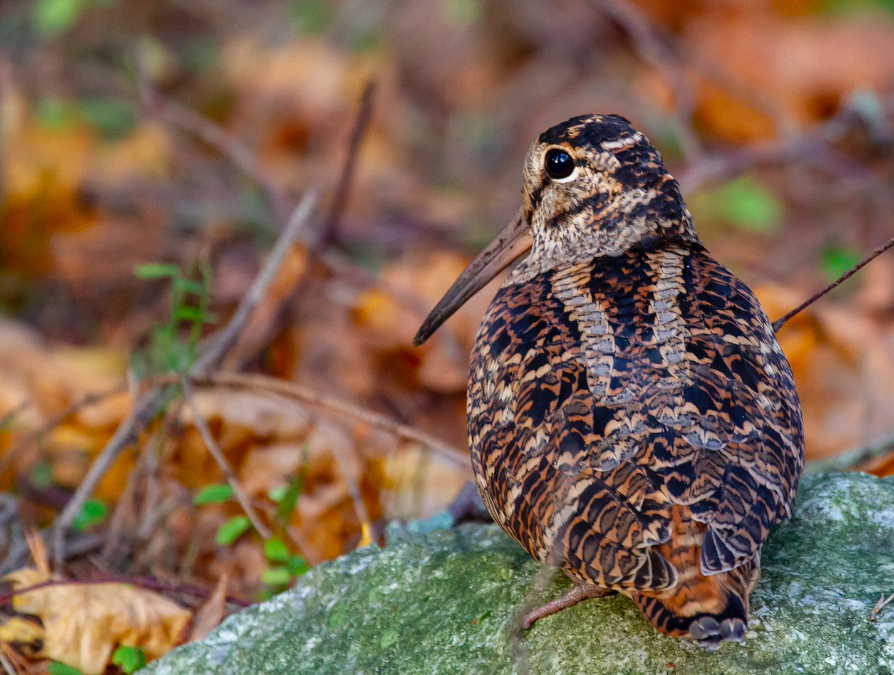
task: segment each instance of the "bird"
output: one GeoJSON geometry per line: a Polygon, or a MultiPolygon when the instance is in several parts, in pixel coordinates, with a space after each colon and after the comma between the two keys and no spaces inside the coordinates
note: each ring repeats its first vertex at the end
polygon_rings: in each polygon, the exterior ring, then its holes
{"type": "Polygon", "coordinates": [[[481,499],[496,523],[540,563],[561,569],[573,583],[571,590],[523,617],[522,628],[582,600],[617,592],[629,597],[660,634],[693,640],[708,648],[742,640],[748,628],[749,598],[760,577],[761,550],[774,524],[790,517],[804,460],[803,420],[793,374],[766,315],[751,289],[711,256],[698,237],[678,184],[649,140],[621,115],[579,115],[546,131],[531,146],[524,161],[522,205],[515,217],[463,272],[426,319],[413,342],[421,344],[465,302],[522,255],[490,303],[473,345],[467,394],[467,424],[473,472],[481,499]]]}

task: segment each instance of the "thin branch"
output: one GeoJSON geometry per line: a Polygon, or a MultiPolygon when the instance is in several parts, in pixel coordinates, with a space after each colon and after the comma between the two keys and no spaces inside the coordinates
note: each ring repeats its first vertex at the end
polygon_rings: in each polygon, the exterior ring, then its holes
{"type": "Polygon", "coordinates": [[[32,445],[38,443],[55,428],[83,409],[100,403],[116,395],[126,392],[129,387],[125,384],[118,384],[106,390],[88,394],[74,402],[65,409],[46,422],[39,428],[28,434],[9,449],[0,460],[0,475],[6,472],[20,453],[32,445]]]}
{"type": "Polygon", "coordinates": [[[134,521],[138,520],[136,513],[137,509],[135,496],[139,483],[145,475],[146,483],[141,505],[146,512],[151,512],[154,517],[164,517],[164,510],[157,508],[158,486],[154,470],[156,453],[159,447],[172,432],[172,428],[181,408],[181,402],[177,401],[167,408],[160,424],[147,440],[135,465],[128,474],[124,488],[117,501],[106,531],[106,539],[100,556],[106,561],[113,561],[126,535],[138,541],[148,539],[148,534],[144,535],[141,528],[135,524],[130,528],[125,528],[125,521],[129,515],[134,515],[134,521]]]}
{"type": "MultiPolygon", "coordinates": [[[[346,486],[356,515],[360,523],[362,535],[362,541],[371,535],[371,527],[369,513],[363,498],[359,482],[357,478],[355,470],[356,466],[353,462],[349,467],[342,457],[342,453],[336,451],[333,455],[336,463],[339,467],[341,474],[345,479],[346,486]]],[[[370,542],[366,542],[361,545],[367,545],[370,542]]]]}
{"type": "Polygon", "coordinates": [[[11,424],[14,419],[29,407],[30,403],[26,400],[7,412],[0,416],[0,430],[2,430],[6,427],[11,424]]]}
{"type": "Polygon", "coordinates": [[[858,271],[894,245],[894,236],[889,241],[884,244],[873,251],[873,253],[846,272],[833,282],[820,291],[816,293],[807,300],[772,323],[774,332],[778,332],[790,319],[799,313],[851,277],[858,271]]]}
{"type": "Polygon", "coordinates": [[[90,467],[73,495],[53,524],[50,542],[54,564],[58,569],[65,557],[64,540],[67,531],[84,504],[124,449],[136,442],[138,436],[155,418],[163,406],[164,401],[175,392],[171,386],[151,390],[142,396],[126,419],[121,423],[112,437],[99,454],[90,467]]]}
{"type": "Polygon", "coordinates": [[[677,65],[673,53],[668,47],[655,33],[647,17],[636,7],[622,0],[595,0],[594,4],[615,22],[620,25],[629,36],[635,49],[641,58],[664,74],[675,94],[675,107],[680,135],[685,155],[689,158],[703,154],[701,143],[693,129],[692,122],[696,104],[695,94],[687,73],[677,65]]]}
{"type": "Polygon", "coordinates": [[[240,302],[232,318],[227,326],[207,339],[200,347],[202,353],[191,370],[192,374],[199,375],[205,374],[218,367],[238,339],[255,309],[263,298],[273,281],[293,243],[298,240],[305,228],[317,201],[317,193],[312,191],[307,194],[293,213],[290,219],[270,253],[262,270],[240,302]]]}
{"type": "Polygon", "coordinates": [[[264,539],[269,539],[271,535],[269,528],[261,521],[241,485],[234,471],[213,436],[195,400],[190,382],[185,378],[181,378],[181,385],[184,397],[193,415],[193,421],[201,436],[208,450],[217,463],[225,479],[232,489],[235,497],[255,529],[264,539]]]}
{"type": "Polygon", "coordinates": [[[349,138],[346,156],[334,194],[329,214],[322,230],[319,246],[323,246],[337,239],[342,219],[348,200],[355,172],[357,158],[362,140],[369,126],[372,116],[374,99],[377,87],[375,80],[369,80],[364,87],[356,117],[349,138]]]}
{"type": "MultiPolygon", "coordinates": [[[[203,599],[209,598],[213,592],[194,586],[183,584],[172,584],[148,577],[133,577],[114,575],[110,575],[99,578],[71,580],[61,579],[52,579],[29,586],[0,593],[0,606],[4,606],[10,603],[14,597],[53,586],[76,585],[127,584],[148,590],[160,592],[175,593],[203,599]]],[[[228,595],[225,602],[241,607],[249,607],[256,603],[237,598],[228,595]]]]}
{"type": "MultiPolygon", "coordinates": [[[[244,345],[247,354],[255,354],[285,325],[291,322],[296,312],[297,301],[306,281],[318,265],[338,273],[330,262],[330,258],[335,252],[331,251],[324,256],[325,249],[339,238],[341,224],[353,182],[359,149],[372,117],[374,98],[377,86],[373,80],[369,80],[365,85],[349,137],[345,161],[340,172],[328,213],[323,226],[312,240],[307,242],[309,262],[297,275],[292,285],[292,289],[270,316],[267,324],[251,335],[244,345]]],[[[236,364],[244,363],[248,358],[242,357],[236,364]]],[[[348,267],[359,269],[348,263],[348,267]]]]}
{"type": "Polygon", "coordinates": [[[841,472],[854,470],[872,460],[890,454],[894,449],[894,433],[882,437],[868,444],[848,449],[833,456],[808,462],[805,467],[805,473],[810,474],[829,472],[841,472]]]}
{"type": "Polygon", "coordinates": [[[192,110],[161,95],[154,87],[142,69],[138,67],[140,83],[139,87],[141,100],[147,112],[174,126],[178,127],[198,137],[229,159],[236,167],[262,187],[279,223],[284,222],[290,213],[289,203],[284,191],[261,166],[255,153],[241,142],[238,138],[207,118],[192,110]]]}
{"type": "Polygon", "coordinates": [[[0,664],[3,668],[6,675],[19,675],[18,671],[6,655],[5,651],[7,648],[7,643],[0,640],[0,664]]]}
{"type": "Polygon", "coordinates": [[[763,92],[734,77],[718,64],[716,59],[699,51],[695,45],[683,41],[665,26],[657,24],[641,9],[627,0],[589,0],[591,4],[621,25],[630,36],[640,57],[666,73],[676,91],[678,100],[677,105],[685,109],[680,113],[688,112],[688,124],[691,130],[691,118],[695,108],[695,101],[684,67],[688,68],[753,108],[767,115],[784,134],[791,133],[795,128],[784,108],[774,99],[763,92]]]}
{"type": "Polygon", "coordinates": [[[205,377],[190,377],[193,383],[200,386],[218,386],[272,393],[291,400],[327,409],[344,416],[350,417],[390,433],[399,438],[419,443],[458,468],[468,469],[470,465],[468,456],[433,436],[408,425],[402,424],[388,417],[349,402],[319,393],[301,385],[267,376],[229,373],[220,373],[205,377]]]}
{"type": "MultiPolygon", "coordinates": [[[[71,524],[100,481],[124,449],[136,441],[139,434],[153,421],[169,399],[176,393],[177,385],[157,386],[144,394],[136,403],[132,412],[119,427],[93,463],[71,499],[53,524],[51,542],[54,563],[58,568],[64,559],[65,536],[71,524]]],[[[281,234],[264,266],[228,324],[200,345],[200,355],[190,371],[190,375],[206,375],[216,368],[236,341],[253,311],[274,279],[289,249],[308,222],[317,197],[315,192],[309,192],[295,210],[293,216],[281,234]]]]}
{"type": "Polygon", "coordinates": [[[700,159],[679,174],[678,179],[684,192],[692,192],[707,184],[725,180],[750,170],[761,167],[788,164],[825,152],[830,146],[864,121],[862,112],[846,106],[837,114],[825,122],[816,126],[804,133],[780,142],[772,141],[757,143],[747,147],[700,159]]]}

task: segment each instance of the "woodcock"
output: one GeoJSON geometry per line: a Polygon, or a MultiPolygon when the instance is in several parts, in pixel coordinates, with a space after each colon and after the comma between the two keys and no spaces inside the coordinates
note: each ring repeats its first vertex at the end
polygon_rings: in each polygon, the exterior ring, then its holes
{"type": "Polygon", "coordinates": [[[742,639],[747,628],[749,597],[760,575],[760,552],[772,525],[790,515],[803,462],[802,418],[793,376],[764,311],[748,287],[710,256],[697,237],[678,185],[649,141],[620,116],[579,116],[543,132],[529,151],[524,166],[523,206],[518,215],[462,274],[418,331],[416,345],[428,338],[458,307],[524,252],[531,252],[510,274],[491,304],[478,333],[472,357],[467,408],[473,470],[482,499],[493,518],[539,562],[561,568],[576,584],[568,594],[528,614],[523,626],[583,599],[617,591],[630,597],[660,632],[709,644],[742,639]]]}

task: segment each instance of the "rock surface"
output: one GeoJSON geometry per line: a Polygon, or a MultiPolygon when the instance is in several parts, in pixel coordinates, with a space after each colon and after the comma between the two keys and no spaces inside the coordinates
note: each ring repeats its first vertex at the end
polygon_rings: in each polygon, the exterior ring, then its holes
{"type": "Polygon", "coordinates": [[[894,675],[894,607],[887,608],[872,622],[869,613],[882,594],[894,593],[894,479],[881,480],[863,474],[828,474],[804,478],[794,519],[778,528],[763,551],[763,578],[754,594],[751,626],[743,644],[727,644],[713,652],[656,634],[627,598],[618,595],[587,601],[539,622],[522,636],[515,627],[517,610],[547,601],[569,588],[564,577],[535,563],[496,526],[469,525],[421,536],[392,529],[391,543],[384,551],[371,546],[314,569],[292,590],[231,617],[203,641],[178,649],[143,671],[157,675],[242,674],[457,674],[644,675],[837,674],[894,675]]]}

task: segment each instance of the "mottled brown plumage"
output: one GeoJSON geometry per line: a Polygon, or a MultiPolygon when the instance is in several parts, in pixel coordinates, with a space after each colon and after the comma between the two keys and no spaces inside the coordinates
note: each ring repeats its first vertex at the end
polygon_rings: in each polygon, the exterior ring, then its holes
{"type": "MultiPolygon", "coordinates": [[[[760,551],[773,524],[790,515],[803,460],[802,420],[793,377],[767,318],[750,289],[710,256],[698,240],[677,185],[646,138],[618,116],[577,117],[542,134],[529,151],[524,172],[523,213],[505,240],[533,242],[530,255],[517,266],[494,298],[476,338],[468,392],[468,424],[474,474],[484,503],[494,519],[538,561],[561,568],[579,587],[574,593],[530,617],[529,621],[608,588],[628,595],[660,632],[710,643],[741,639],[747,627],[748,598],[760,574],[760,551]],[[567,161],[555,152],[568,153],[575,167],[566,177],[567,161]]],[[[457,285],[477,287],[499,267],[493,258],[508,247],[504,243],[457,285]]],[[[456,285],[420,334],[422,339],[455,308],[456,285]]]]}

